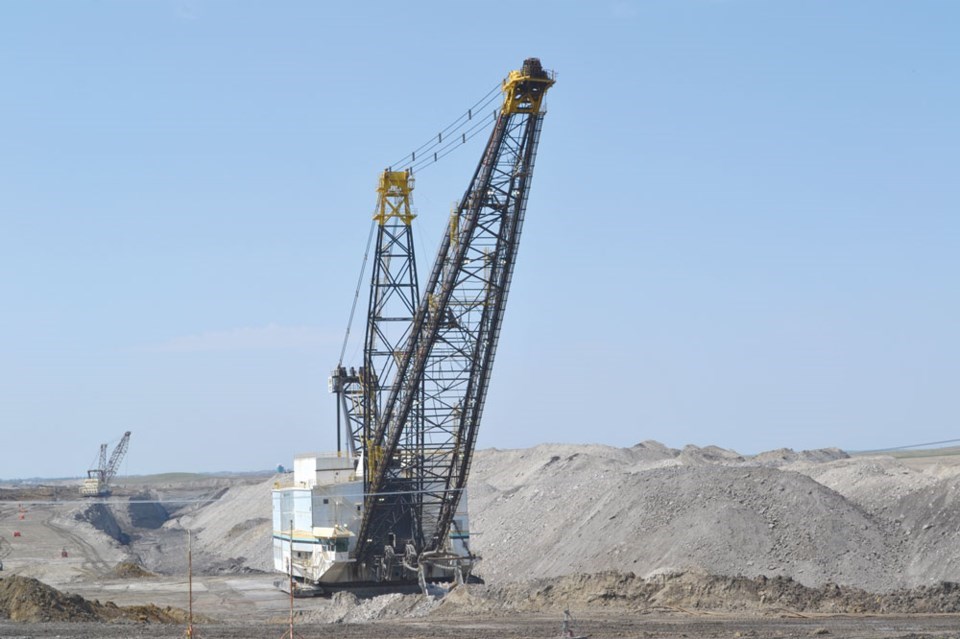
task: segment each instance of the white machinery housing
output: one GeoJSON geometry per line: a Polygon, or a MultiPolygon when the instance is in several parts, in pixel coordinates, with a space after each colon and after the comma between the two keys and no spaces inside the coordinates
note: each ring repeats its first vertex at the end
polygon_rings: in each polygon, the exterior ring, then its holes
{"type": "Polygon", "coordinates": [[[277,585],[286,590],[293,581],[295,594],[314,595],[340,589],[365,587],[386,582],[418,584],[430,580],[453,580],[464,574],[468,575],[475,558],[470,552],[466,494],[462,496],[454,525],[448,535],[446,561],[411,565],[410,558],[398,557],[392,562],[383,562],[377,566],[356,566],[356,559],[350,557],[356,547],[357,535],[363,515],[363,477],[355,472],[357,467],[362,468],[362,458],[335,453],[304,454],[295,456],[293,478],[290,484],[278,484],[272,492],[273,512],[273,561],[275,570],[288,576],[286,583],[280,581],[277,585]]]}

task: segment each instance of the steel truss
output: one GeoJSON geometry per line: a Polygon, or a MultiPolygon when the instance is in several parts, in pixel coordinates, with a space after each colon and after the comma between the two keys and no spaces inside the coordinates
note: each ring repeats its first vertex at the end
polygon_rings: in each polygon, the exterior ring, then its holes
{"type": "Polygon", "coordinates": [[[359,369],[339,367],[331,375],[331,391],[338,394],[338,439],[341,419],[346,417],[348,454],[355,457],[363,450],[368,464],[375,460],[382,446],[370,438],[376,430],[383,399],[389,393],[397,362],[407,341],[419,294],[419,287],[411,223],[414,218],[411,201],[414,179],[411,172],[385,170],[380,176],[378,186],[378,203],[373,218],[378,225],[371,278],[364,348],[364,364],[359,369]]]}
{"type": "Polygon", "coordinates": [[[555,82],[535,58],[528,60],[504,82],[504,104],[466,194],[452,215],[423,296],[413,315],[408,337],[383,409],[369,440],[379,446],[368,462],[365,507],[355,556],[362,565],[377,566],[398,554],[408,557],[441,556],[468,475],[516,257],[543,117],[540,107],[544,93],[555,82]]]}

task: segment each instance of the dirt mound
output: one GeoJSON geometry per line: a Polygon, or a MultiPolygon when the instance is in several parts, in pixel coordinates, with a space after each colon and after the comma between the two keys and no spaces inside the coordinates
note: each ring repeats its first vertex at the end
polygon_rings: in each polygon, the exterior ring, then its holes
{"type": "Polygon", "coordinates": [[[700,447],[689,445],[684,447],[680,454],[680,458],[683,463],[692,465],[707,464],[738,464],[745,461],[744,457],[733,451],[714,446],[700,447]]]}
{"type": "Polygon", "coordinates": [[[748,457],[714,446],[673,449],[649,440],[628,448],[548,444],[521,450],[480,450],[475,457],[469,488],[472,549],[484,558],[475,572],[489,582],[515,581],[610,570],[649,576],[682,572],[769,578],[784,576],[811,588],[833,583],[881,592],[960,580],[960,562],[955,553],[960,534],[960,464],[911,465],[889,456],[851,456],[836,448],[800,451],[784,448],[748,457]]]}
{"type": "Polygon", "coordinates": [[[837,448],[828,448],[812,450],[806,450],[797,452],[789,448],[782,448],[760,453],[752,457],[750,461],[756,464],[773,467],[778,467],[799,462],[806,462],[819,464],[849,458],[847,453],[837,448]]]}
{"type": "Polygon", "coordinates": [[[897,513],[890,512],[896,509],[897,502],[917,491],[933,487],[943,480],[938,474],[911,469],[892,457],[878,456],[842,459],[820,464],[793,463],[790,468],[807,475],[824,485],[835,490],[854,503],[877,515],[896,518],[897,513]]]}
{"type": "Polygon", "coordinates": [[[392,618],[493,616],[518,613],[558,613],[568,609],[587,615],[643,614],[660,611],[704,611],[755,615],[776,614],[951,614],[960,612],[960,585],[948,582],[879,594],[829,583],[814,587],[805,586],[787,577],[732,577],[690,573],[664,574],[645,579],[630,573],[607,572],[490,585],[476,584],[453,587],[444,597],[392,594],[363,599],[346,592],[337,593],[323,606],[303,614],[302,621],[312,623],[368,623],[392,618]]]}
{"type": "MultiPolygon", "coordinates": [[[[124,620],[142,623],[174,623],[178,624],[187,622],[188,614],[185,610],[168,606],[162,608],[152,604],[122,607],[117,607],[113,602],[109,602],[102,607],[119,614],[114,617],[109,616],[109,613],[104,616],[104,620],[124,620]]],[[[208,621],[206,618],[195,614],[194,621],[208,621]]]]}
{"type": "MultiPolygon", "coordinates": [[[[849,456],[837,449],[799,451],[783,448],[748,457],[716,446],[673,448],[646,440],[627,449],[596,445],[547,444],[523,450],[479,450],[474,458],[469,487],[472,549],[484,558],[475,572],[492,584],[612,570],[650,578],[682,572],[773,579],[781,575],[811,589],[833,583],[879,593],[960,579],[960,561],[954,558],[960,532],[960,465],[946,458],[935,465],[910,465],[888,456],[849,456]]],[[[117,537],[128,530],[132,545],[119,548],[99,532],[93,541],[102,556],[112,553],[100,568],[105,572],[124,557],[157,574],[186,574],[188,533],[192,533],[193,569],[198,576],[272,570],[271,481],[258,478],[190,488],[172,486],[137,489],[157,495],[172,516],[158,528],[134,527],[132,520],[157,524],[164,514],[145,512],[142,521],[119,499],[112,508],[84,504],[85,518],[117,537]]]]}
{"type": "Polygon", "coordinates": [[[131,579],[135,579],[155,577],[154,573],[148,571],[138,564],[131,562],[120,562],[114,568],[109,575],[116,578],[131,579]]]}
{"type": "Polygon", "coordinates": [[[487,481],[470,487],[471,528],[479,533],[473,547],[484,558],[476,572],[489,583],[610,570],[648,575],[689,571],[725,575],[768,576],[785,575],[811,587],[832,581],[878,591],[897,588],[900,554],[891,551],[899,539],[889,523],[875,519],[837,493],[799,473],[737,463],[735,455],[712,449],[686,449],[682,456],[693,461],[668,466],[635,458],[629,449],[579,448],[580,452],[562,456],[556,448],[540,447],[494,459],[478,455],[474,476],[487,481]]]}
{"type": "Polygon", "coordinates": [[[55,589],[32,578],[14,576],[0,580],[0,616],[21,622],[60,621],[97,621],[102,620],[96,606],[78,595],[66,595],[55,589]]]}
{"type": "Polygon", "coordinates": [[[509,612],[558,611],[565,609],[596,612],[603,609],[614,611],[646,612],[656,609],[703,610],[758,613],[780,610],[799,612],[839,614],[864,613],[954,613],[960,611],[960,585],[949,583],[879,594],[830,584],[809,588],[788,578],[710,576],[691,573],[658,576],[646,580],[631,574],[604,573],[591,575],[572,575],[555,579],[496,585],[471,585],[454,589],[437,607],[438,614],[470,615],[509,612]]]}
{"type": "Polygon", "coordinates": [[[428,616],[439,606],[439,600],[431,596],[419,594],[405,594],[394,593],[368,598],[359,598],[354,594],[346,592],[337,592],[329,599],[329,605],[314,610],[305,614],[302,620],[311,623],[365,623],[394,618],[416,618],[428,616]]]}
{"type": "Polygon", "coordinates": [[[0,618],[6,618],[13,621],[30,623],[60,621],[79,622],[126,621],[158,623],[180,623],[186,619],[185,611],[172,607],[160,608],[155,605],[120,607],[110,602],[104,604],[89,601],[78,595],[66,594],[33,578],[14,576],[0,580],[0,618]]]}
{"type": "Polygon", "coordinates": [[[951,579],[960,572],[960,557],[956,552],[960,539],[960,478],[951,478],[901,497],[890,509],[890,514],[904,536],[903,549],[910,560],[905,567],[906,574],[919,581],[928,583],[951,579]]]}
{"type": "Polygon", "coordinates": [[[273,531],[271,490],[274,486],[275,478],[255,483],[241,483],[230,487],[222,492],[215,501],[193,513],[180,517],[178,521],[168,522],[164,529],[169,530],[177,527],[194,531],[193,543],[195,570],[220,573],[235,573],[255,571],[273,571],[272,535],[273,531]]]}

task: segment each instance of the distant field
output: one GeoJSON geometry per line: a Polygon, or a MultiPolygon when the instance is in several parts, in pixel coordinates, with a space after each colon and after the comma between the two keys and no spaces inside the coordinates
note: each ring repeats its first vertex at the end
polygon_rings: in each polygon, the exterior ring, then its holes
{"type": "Polygon", "coordinates": [[[200,473],[178,472],[171,472],[149,475],[139,475],[118,477],[114,482],[119,485],[128,484],[135,484],[139,485],[161,483],[176,483],[206,480],[211,478],[211,474],[200,473]]]}
{"type": "Polygon", "coordinates": [[[960,445],[946,448],[932,449],[905,450],[891,451],[889,454],[895,458],[902,459],[930,457],[955,456],[960,454],[960,445]]]}
{"type": "Polygon", "coordinates": [[[174,472],[146,475],[122,476],[117,478],[114,483],[119,486],[128,485],[147,486],[157,484],[175,484],[197,482],[208,482],[212,480],[238,480],[245,481],[254,480],[258,481],[273,476],[274,471],[252,471],[248,472],[228,472],[206,473],[174,472]]]}
{"type": "Polygon", "coordinates": [[[922,449],[906,449],[883,451],[850,451],[851,456],[865,456],[881,454],[887,455],[899,459],[914,459],[934,457],[938,457],[955,456],[960,455],[960,446],[951,446],[953,447],[922,449]]]}
{"type": "MultiPolygon", "coordinates": [[[[201,483],[220,486],[232,481],[245,483],[262,481],[276,474],[271,469],[262,471],[247,471],[203,473],[181,472],[174,472],[144,475],[122,475],[115,478],[111,484],[115,496],[120,496],[131,490],[136,490],[146,487],[172,485],[185,485],[201,483]]],[[[11,490],[20,491],[25,495],[40,496],[40,492],[51,497],[63,497],[62,491],[72,494],[78,490],[83,480],[79,478],[32,478],[28,480],[0,480],[0,490],[5,490],[6,497],[0,496],[0,499],[18,499],[12,496],[11,490]]]]}

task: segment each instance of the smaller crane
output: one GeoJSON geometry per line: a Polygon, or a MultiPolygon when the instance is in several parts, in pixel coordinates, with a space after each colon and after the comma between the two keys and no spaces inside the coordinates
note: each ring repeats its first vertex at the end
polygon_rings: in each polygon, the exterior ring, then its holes
{"type": "Polygon", "coordinates": [[[88,477],[84,480],[80,490],[81,496],[96,497],[106,496],[110,494],[109,484],[117,472],[119,465],[127,450],[131,433],[130,431],[126,431],[110,456],[108,462],[106,454],[108,445],[104,443],[100,447],[98,468],[87,470],[88,477]]]}

